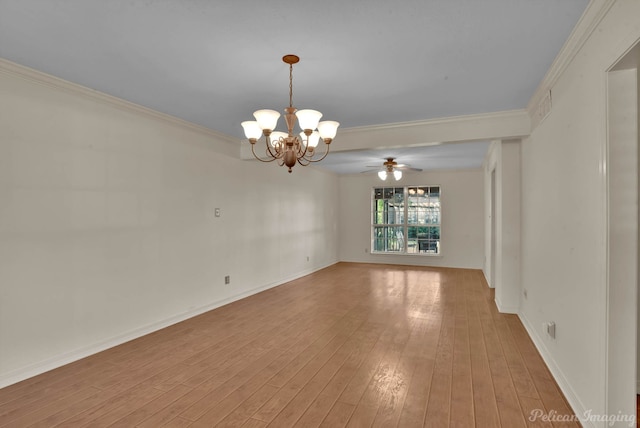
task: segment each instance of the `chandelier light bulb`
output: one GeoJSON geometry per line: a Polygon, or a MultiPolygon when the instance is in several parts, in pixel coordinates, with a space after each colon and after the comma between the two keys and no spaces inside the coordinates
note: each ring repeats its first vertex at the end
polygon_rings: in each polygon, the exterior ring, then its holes
{"type": "Polygon", "coordinates": [[[378,172],[378,177],[383,181],[387,179],[387,171],[385,170],[383,170],[378,172]]]}
{"type": "Polygon", "coordinates": [[[302,109],[304,110],[299,110],[295,113],[301,130],[315,130],[318,126],[319,121],[322,116],[322,113],[318,111],[309,109],[302,109]]]}
{"type": "Polygon", "coordinates": [[[262,135],[262,130],[256,121],[245,121],[241,123],[244,130],[246,138],[250,140],[255,140],[259,139],[262,135]]]}
{"type": "MultiPolygon", "coordinates": [[[[308,147],[311,148],[315,149],[319,143],[320,135],[318,131],[314,131],[309,135],[308,140],[308,147]]],[[[307,145],[307,137],[305,133],[301,132],[299,135],[303,145],[307,145]]]]}
{"type": "Polygon", "coordinates": [[[338,126],[340,125],[339,122],[333,121],[323,121],[319,122],[317,127],[321,138],[324,140],[332,140],[336,135],[338,126]]]}
{"type": "Polygon", "coordinates": [[[275,129],[280,113],[274,110],[263,109],[255,112],[253,114],[259,126],[263,130],[267,130],[271,131],[275,129]]]}
{"type": "Polygon", "coordinates": [[[400,180],[402,177],[402,171],[398,170],[394,170],[393,173],[394,177],[396,181],[400,180]]]}

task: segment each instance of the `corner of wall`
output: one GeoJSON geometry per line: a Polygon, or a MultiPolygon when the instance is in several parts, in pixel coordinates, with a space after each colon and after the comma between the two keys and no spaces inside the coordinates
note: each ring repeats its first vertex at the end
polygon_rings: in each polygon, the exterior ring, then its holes
{"type": "Polygon", "coordinates": [[[500,297],[495,296],[495,302],[498,309],[500,313],[513,314],[518,314],[519,312],[519,307],[511,305],[509,306],[504,305],[499,298],[500,297]]]}

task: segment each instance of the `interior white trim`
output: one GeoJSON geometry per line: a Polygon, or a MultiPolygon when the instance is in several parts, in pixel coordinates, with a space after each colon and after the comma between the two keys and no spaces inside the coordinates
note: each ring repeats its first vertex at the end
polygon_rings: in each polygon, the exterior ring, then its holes
{"type": "Polygon", "coordinates": [[[423,120],[382,124],[347,128],[339,132],[343,134],[373,131],[372,132],[383,130],[431,125],[448,124],[452,123],[457,124],[466,121],[473,121],[493,119],[497,118],[502,119],[510,118],[519,120],[523,119],[523,114],[526,110],[520,109],[510,110],[466,115],[427,119],[423,120]]]}
{"type": "Polygon", "coordinates": [[[397,146],[426,146],[445,143],[519,138],[530,135],[531,125],[529,113],[525,109],[513,110],[424,120],[419,121],[389,124],[366,127],[345,129],[339,133],[340,143],[335,150],[382,149],[397,146]]]}
{"type": "MultiPolygon", "coordinates": [[[[58,89],[71,94],[84,97],[131,112],[139,114],[164,122],[213,138],[219,142],[237,146],[239,140],[230,136],[167,114],[159,112],[155,110],[104,93],[36,70],[4,59],[0,57],[0,73],[8,74],[14,76],[52,88],[58,89]]],[[[240,148],[234,147],[236,151],[240,148]]]]}
{"type": "Polygon", "coordinates": [[[537,126],[538,122],[536,118],[536,113],[540,103],[553,87],[558,79],[577,54],[592,33],[613,5],[616,0],[591,0],[582,16],[577,23],[552,64],[531,98],[526,108],[531,118],[532,130],[537,126]]]}
{"type": "Polygon", "coordinates": [[[507,306],[503,305],[499,299],[500,298],[495,298],[494,300],[498,309],[500,313],[514,314],[518,314],[519,312],[519,308],[515,306],[507,306]]]}
{"type": "MultiPolygon", "coordinates": [[[[450,117],[408,122],[392,123],[372,126],[341,129],[336,138],[336,142],[331,145],[331,152],[359,150],[365,150],[386,149],[396,147],[421,147],[449,143],[511,139],[516,139],[528,136],[531,130],[530,114],[524,109],[505,111],[450,117]]],[[[254,159],[249,142],[245,138],[241,145],[241,159],[249,160],[254,159]]]]}
{"type": "Polygon", "coordinates": [[[305,270],[276,282],[265,284],[242,293],[204,305],[159,321],[118,335],[106,340],[59,355],[14,371],[0,377],[0,389],[73,362],[146,335],[233,302],[305,276],[338,263],[335,261],[313,269],[305,270]]]}

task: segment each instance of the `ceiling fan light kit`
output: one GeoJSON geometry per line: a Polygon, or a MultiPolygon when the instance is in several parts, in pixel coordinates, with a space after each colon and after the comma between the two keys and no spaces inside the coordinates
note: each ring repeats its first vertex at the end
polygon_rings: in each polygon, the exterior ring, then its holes
{"type": "Polygon", "coordinates": [[[422,171],[422,169],[416,168],[412,168],[408,165],[398,164],[394,159],[396,158],[388,157],[383,164],[384,169],[377,172],[378,176],[381,180],[386,181],[388,177],[392,175],[397,182],[402,178],[403,174],[402,169],[406,169],[416,171],[422,171]]]}
{"type": "Polygon", "coordinates": [[[299,56],[288,54],[281,59],[289,65],[289,107],[285,108],[285,119],[288,132],[274,131],[281,113],[274,110],[264,109],[254,112],[255,121],[247,121],[240,123],[243,127],[245,134],[251,145],[252,152],[255,158],[263,162],[271,162],[277,160],[280,166],[288,166],[288,172],[292,173],[292,168],[297,163],[306,166],[313,162],[319,162],[327,156],[331,142],[335,138],[339,122],[333,121],[327,121],[319,122],[323,114],[318,111],[309,109],[297,110],[292,104],[292,74],[293,64],[299,63],[299,56]],[[266,158],[259,157],[255,151],[255,145],[259,138],[264,135],[266,158]],[[315,160],[316,150],[320,139],[325,143],[325,153],[315,160]],[[302,131],[298,135],[294,135],[293,131],[296,121],[302,131]]]}
{"type": "MultiPolygon", "coordinates": [[[[378,172],[378,176],[381,180],[386,181],[386,180],[391,174],[386,170],[382,170],[378,172]]],[[[392,174],[396,181],[399,181],[402,177],[402,171],[398,170],[394,170],[393,169],[392,174]]]]}

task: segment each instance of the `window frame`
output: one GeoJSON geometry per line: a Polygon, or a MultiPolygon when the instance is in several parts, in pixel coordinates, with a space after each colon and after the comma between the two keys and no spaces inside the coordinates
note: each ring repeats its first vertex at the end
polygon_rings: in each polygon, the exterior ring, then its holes
{"type": "MultiPolygon", "coordinates": [[[[375,186],[371,187],[370,202],[370,253],[376,255],[426,256],[429,257],[440,257],[443,255],[441,241],[442,243],[442,186],[437,184],[421,185],[406,185],[400,186],[389,183],[389,185],[375,186]],[[408,189],[422,189],[429,189],[427,194],[432,195],[431,189],[438,188],[438,200],[437,223],[409,223],[410,205],[408,202],[411,196],[408,189]],[[409,252],[409,241],[413,239],[418,246],[421,241],[416,238],[409,238],[409,229],[413,227],[438,227],[438,237],[436,242],[437,252],[409,252]],[[376,215],[380,213],[376,206],[379,200],[389,200],[389,198],[385,198],[386,193],[386,189],[392,189],[395,196],[397,190],[401,188],[403,191],[403,196],[402,200],[403,210],[394,214],[394,219],[395,223],[389,223],[388,210],[383,210],[386,223],[376,223],[376,215]],[[402,249],[398,251],[380,251],[376,250],[376,240],[379,239],[376,235],[376,229],[381,227],[386,228],[393,227],[402,227],[402,249]],[[376,189],[382,189],[383,194],[383,198],[376,199],[376,189]],[[397,221],[400,217],[400,222],[397,221]]],[[[425,242],[434,241],[428,238],[425,242]]],[[[384,237],[385,241],[390,238],[384,237]]]]}

